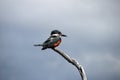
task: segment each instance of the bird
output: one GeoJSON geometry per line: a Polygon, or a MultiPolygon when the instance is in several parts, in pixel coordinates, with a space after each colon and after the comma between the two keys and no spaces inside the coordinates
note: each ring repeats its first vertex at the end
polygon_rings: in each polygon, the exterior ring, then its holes
{"type": "Polygon", "coordinates": [[[36,44],[33,46],[42,46],[42,49],[40,50],[44,50],[48,48],[54,48],[60,45],[61,41],[62,41],[61,37],[67,37],[67,35],[63,34],[58,30],[55,30],[51,31],[50,37],[42,44],[36,44]]]}

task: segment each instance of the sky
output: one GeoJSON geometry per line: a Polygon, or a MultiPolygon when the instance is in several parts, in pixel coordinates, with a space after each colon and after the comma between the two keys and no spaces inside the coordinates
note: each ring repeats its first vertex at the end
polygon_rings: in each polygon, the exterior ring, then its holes
{"type": "Polygon", "coordinates": [[[61,31],[62,33],[67,35],[69,37],[62,38],[62,42],[58,48],[65,52],[71,57],[75,59],[84,67],[88,80],[120,80],[120,23],[120,0],[0,0],[0,80],[81,80],[79,73],[76,68],[65,60],[58,54],[50,49],[44,50],[42,52],[41,47],[35,47],[32,45],[39,43],[43,43],[50,35],[51,31],[56,29],[61,31]]]}

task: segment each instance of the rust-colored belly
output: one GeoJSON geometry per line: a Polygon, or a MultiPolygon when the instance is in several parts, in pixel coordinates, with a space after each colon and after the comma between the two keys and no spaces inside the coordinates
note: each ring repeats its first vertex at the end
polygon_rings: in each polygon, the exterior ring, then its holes
{"type": "Polygon", "coordinates": [[[54,47],[60,46],[59,45],[61,42],[61,40],[57,41],[59,42],[54,43],[54,47]]]}

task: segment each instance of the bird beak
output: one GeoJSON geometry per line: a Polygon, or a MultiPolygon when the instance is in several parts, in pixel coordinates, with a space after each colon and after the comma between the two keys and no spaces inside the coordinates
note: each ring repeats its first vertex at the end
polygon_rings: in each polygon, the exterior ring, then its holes
{"type": "Polygon", "coordinates": [[[61,34],[61,36],[66,37],[67,37],[67,35],[61,34]]]}

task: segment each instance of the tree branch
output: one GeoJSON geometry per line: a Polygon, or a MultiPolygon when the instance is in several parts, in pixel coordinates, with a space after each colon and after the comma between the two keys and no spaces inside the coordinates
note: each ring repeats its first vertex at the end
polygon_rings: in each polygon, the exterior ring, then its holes
{"type": "Polygon", "coordinates": [[[77,61],[66,54],[60,50],[56,48],[52,48],[52,50],[53,50],[59,54],[70,63],[74,65],[78,70],[81,76],[82,80],[87,80],[87,78],[85,72],[83,68],[78,62],[79,61],[77,61]]]}

